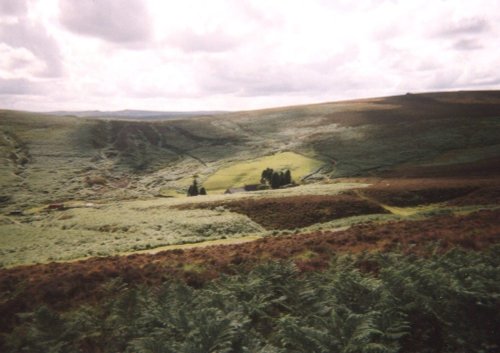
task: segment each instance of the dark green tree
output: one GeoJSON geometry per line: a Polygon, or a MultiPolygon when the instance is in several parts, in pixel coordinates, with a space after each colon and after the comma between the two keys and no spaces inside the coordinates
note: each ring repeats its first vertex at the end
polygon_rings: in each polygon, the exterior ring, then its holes
{"type": "Polygon", "coordinates": [[[203,187],[201,187],[199,191],[199,195],[207,195],[206,189],[203,187]]]}
{"type": "Polygon", "coordinates": [[[195,177],[193,180],[193,182],[188,189],[187,196],[198,196],[199,194],[199,192],[197,180],[195,177]]]}
{"type": "Polygon", "coordinates": [[[280,188],[281,184],[281,178],[279,173],[277,172],[273,172],[271,180],[271,187],[272,189],[276,189],[280,188]]]}
{"type": "Polygon", "coordinates": [[[288,168],[285,172],[284,183],[284,185],[287,185],[292,183],[291,173],[289,169],[288,168]]]}
{"type": "Polygon", "coordinates": [[[263,184],[267,182],[269,184],[271,184],[272,181],[273,171],[274,173],[273,169],[269,168],[266,168],[266,169],[262,171],[261,178],[261,183],[263,183],[263,184]]]}
{"type": "Polygon", "coordinates": [[[286,185],[285,175],[283,171],[281,171],[280,174],[280,187],[286,185]]]}

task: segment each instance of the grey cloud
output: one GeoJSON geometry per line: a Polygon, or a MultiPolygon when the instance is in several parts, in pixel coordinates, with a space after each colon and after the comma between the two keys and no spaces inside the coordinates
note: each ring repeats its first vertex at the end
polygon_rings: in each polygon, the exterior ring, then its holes
{"type": "Polygon", "coordinates": [[[8,69],[10,70],[14,70],[26,68],[30,65],[30,61],[25,59],[26,58],[13,58],[13,60],[12,58],[9,66],[8,64],[8,69]]]}
{"type": "Polygon", "coordinates": [[[312,94],[321,94],[332,89],[332,87],[347,87],[353,83],[342,72],[342,66],[338,64],[339,58],[333,57],[326,60],[307,65],[291,64],[287,65],[279,64],[250,62],[242,64],[237,59],[211,62],[207,69],[200,79],[200,88],[204,94],[231,94],[242,97],[255,97],[259,96],[303,93],[312,94]]]}
{"type": "Polygon", "coordinates": [[[204,77],[201,83],[201,88],[204,92],[214,94],[232,94],[240,96],[259,96],[282,93],[292,93],[305,90],[304,85],[299,85],[294,76],[282,69],[274,68],[240,69],[220,66],[209,71],[211,72],[204,77]]]}
{"type": "Polygon", "coordinates": [[[57,42],[48,34],[44,27],[39,24],[32,22],[25,18],[19,18],[17,23],[6,24],[0,25],[0,42],[3,42],[13,47],[26,48],[46,64],[46,68],[40,75],[48,77],[52,77],[61,76],[63,71],[62,64],[62,60],[57,42]]]}
{"type": "Polygon", "coordinates": [[[41,90],[39,84],[25,79],[0,79],[0,95],[29,95],[41,93],[41,90]]]}
{"type": "Polygon", "coordinates": [[[10,15],[12,16],[24,14],[27,12],[27,5],[25,0],[1,0],[0,3],[0,14],[3,15],[10,15]]]}
{"type": "Polygon", "coordinates": [[[429,81],[427,86],[431,89],[447,89],[451,88],[456,87],[460,77],[460,71],[450,69],[450,70],[438,69],[432,73],[429,81]]]}
{"type": "Polygon", "coordinates": [[[238,94],[240,96],[252,97],[257,96],[264,96],[284,93],[289,94],[297,93],[307,91],[312,89],[311,85],[304,84],[303,86],[298,83],[297,80],[292,77],[288,77],[288,79],[285,79],[286,75],[279,75],[280,81],[274,82],[267,80],[247,80],[244,85],[242,85],[238,94]]]}
{"type": "Polygon", "coordinates": [[[178,47],[186,52],[224,52],[234,47],[238,43],[235,38],[232,38],[223,32],[219,30],[211,32],[199,34],[189,30],[180,32],[171,37],[170,43],[178,47]]]}
{"type": "Polygon", "coordinates": [[[111,42],[123,44],[126,43],[135,43],[143,41],[147,41],[150,37],[150,17],[144,3],[139,0],[81,0],[77,1],[71,0],[60,0],[60,21],[67,29],[77,34],[85,35],[99,38],[111,42]]]}
{"type": "Polygon", "coordinates": [[[453,48],[457,50],[467,51],[480,49],[484,47],[481,44],[478,40],[470,39],[462,39],[457,41],[453,44],[453,48]]]}
{"type": "Polygon", "coordinates": [[[459,35],[470,34],[478,34],[484,32],[490,28],[489,23],[485,19],[479,18],[468,18],[448,25],[437,32],[437,36],[451,37],[459,35]]]}
{"type": "Polygon", "coordinates": [[[211,66],[216,68],[205,81],[210,88],[230,90],[232,88],[235,95],[246,97],[253,97],[269,95],[294,94],[303,94],[320,95],[333,90],[349,90],[360,86],[357,81],[363,81],[352,74],[347,66],[350,62],[355,61],[360,54],[360,47],[354,44],[345,47],[340,53],[305,64],[266,63],[258,60],[247,62],[242,65],[240,60],[228,60],[211,66]]]}
{"type": "Polygon", "coordinates": [[[493,74],[490,76],[485,76],[477,78],[474,79],[469,82],[467,82],[467,85],[477,87],[487,87],[496,86],[500,84],[500,76],[498,75],[493,74]]]}

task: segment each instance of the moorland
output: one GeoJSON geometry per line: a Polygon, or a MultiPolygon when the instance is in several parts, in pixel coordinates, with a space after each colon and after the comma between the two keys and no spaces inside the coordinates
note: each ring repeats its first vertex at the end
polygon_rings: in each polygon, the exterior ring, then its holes
{"type": "Polygon", "coordinates": [[[0,110],[0,282],[1,350],[39,352],[368,352],[497,352],[500,348],[500,286],[499,253],[500,218],[500,91],[467,91],[417,94],[240,112],[210,112],[159,118],[75,116],[70,113],[50,114],[0,110]],[[263,169],[290,170],[295,186],[271,190],[241,191],[245,185],[259,184],[263,169]],[[186,193],[194,178],[208,191],[206,196],[186,197],[186,193]],[[241,192],[226,194],[225,190],[238,188],[241,192]]]}

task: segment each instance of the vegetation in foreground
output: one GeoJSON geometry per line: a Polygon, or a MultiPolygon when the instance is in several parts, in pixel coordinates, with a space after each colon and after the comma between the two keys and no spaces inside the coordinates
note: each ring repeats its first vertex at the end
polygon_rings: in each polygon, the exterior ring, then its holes
{"type": "Polygon", "coordinates": [[[301,274],[293,264],[280,262],[263,264],[249,272],[221,278],[197,289],[170,280],[158,287],[129,288],[117,281],[110,285],[107,299],[95,306],[84,306],[61,314],[42,306],[32,313],[22,315],[22,322],[7,338],[7,352],[176,352],[309,352],[499,352],[500,340],[497,329],[500,325],[500,247],[496,246],[482,253],[453,250],[445,254],[419,258],[391,253],[374,255],[336,256],[326,271],[301,274]]]}

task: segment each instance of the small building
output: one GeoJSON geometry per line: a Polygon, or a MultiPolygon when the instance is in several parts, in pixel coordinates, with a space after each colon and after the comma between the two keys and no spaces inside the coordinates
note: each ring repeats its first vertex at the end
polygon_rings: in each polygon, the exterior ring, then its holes
{"type": "Polygon", "coordinates": [[[231,194],[244,192],[248,192],[261,190],[263,189],[263,185],[261,184],[249,184],[251,185],[246,185],[243,187],[232,188],[228,188],[225,192],[225,194],[231,194]]]}
{"type": "Polygon", "coordinates": [[[245,185],[244,188],[245,191],[255,191],[259,190],[260,184],[252,184],[250,185],[245,185]]]}
{"type": "Polygon", "coordinates": [[[65,210],[66,208],[66,206],[62,203],[56,203],[48,205],[47,209],[50,210],[65,210]]]}
{"type": "Polygon", "coordinates": [[[246,192],[245,188],[244,187],[240,187],[238,188],[229,188],[223,193],[228,194],[232,194],[237,193],[246,192]]]}

